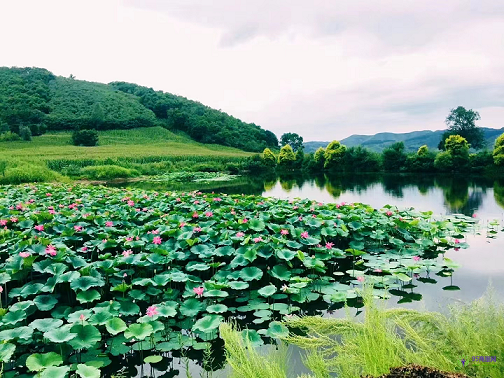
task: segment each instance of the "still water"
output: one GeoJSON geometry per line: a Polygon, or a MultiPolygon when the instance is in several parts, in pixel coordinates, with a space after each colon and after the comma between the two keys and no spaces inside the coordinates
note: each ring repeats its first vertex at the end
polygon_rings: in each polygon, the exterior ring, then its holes
{"type": "MultiPolygon", "coordinates": [[[[445,255],[460,265],[451,277],[434,276],[430,283],[414,280],[415,288],[403,297],[394,295],[388,302],[390,306],[403,306],[408,308],[444,311],[451,302],[469,302],[482,296],[491,285],[496,299],[504,302],[504,236],[502,232],[504,221],[504,180],[459,176],[435,176],[419,174],[420,175],[388,175],[314,176],[292,175],[260,177],[242,177],[234,181],[225,183],[187,184],[132,183],[120,186],[142,187],[146,189],[165,190],[200,190],[210,192],[234,194],[252,194],[285,199],[300,198],[307,198],[323,202],[352,203],[361,202],[379,209],[387,204],[403,209],[412,207],[421,211],[431,211],[436,215],[462,214],[475,217],[478,222],[478,230],[466,235],[466,241],[470,248],[450,251],[445,255]],[[489,223],[498,220],[499,226],[493,226],[489,223]],[[493,230],[500,231],[496,234],[490,233],[493,230]]],[[[292,371],[298,374],[305,371],[295,349],[291,361],[292,371]]],[[[199,376],[202,370],[194,364],[190,364],[189,369],[194,376],[199,376]]],[[[328,316],[344,316],[343,310],[339,310],[328,316]]],[[[215,377],[227,376],[225,370],[211,376],[215,377]]]]}

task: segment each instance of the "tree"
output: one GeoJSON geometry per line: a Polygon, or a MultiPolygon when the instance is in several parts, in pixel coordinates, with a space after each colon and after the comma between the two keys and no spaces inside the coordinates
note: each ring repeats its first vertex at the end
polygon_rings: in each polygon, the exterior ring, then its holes
{"type": "Polygon", "coordinates": [[[483,130],[476,126],[475,122],[481,119],[479,113],[471,109],[467,110],[463,106],[459,106],[456,108],[451,110],[445,121],[446,125],[448,126],[448,130],[443,133],[442,138],[438,146],[439,149],[444,150],[446,149],[445,142],[448,137],[452,135],[458,135],[466,139],[470,146],[476,149],[484,148],[485,143],[483,130]]]}
{"type": "Polygon", "coordinates": [[[80,130],[76,129],[73,133],[72,137],[72,141],[74,145],[79,146],[95,146],[98,144],[99,136],[98,138],[98,133],[97,131],[93,129],[85,130],[80,130]]]}
{"type": "Polygon", "coordinates": [[[466,171],[469,167],[469,145],[466,139],[459,135],[451,135],[446,139],[445,144],[446,151],[439,154],[437,156],[434,164],[437,169],[444,171],[466,171]]]}
{"type": "Polygon", "coordinates": [[[396,142],[389,147],[384,150],[382,155],[383,163],[383,168],[387,171],[393,171],[398,172],[404,168],[407,157],[404,151],[405,147],[403,142],[396,142]]]}
{"type": "Polygon", "coordinates": [[[504,133],[501,135],[496,139],[494,148],[493,153],[493,159],[495,164],[499,166],[504,166],[504,133]]]}
{"type": "Polygon", "coordinates": [[[97,129],[101,129],[101,125],[102,125],[105,119],[104,111],[103,110],[100,104],[101,103],[95,103],[93,107],[93,109],[91,117],[91,124],[93,128],[97,129]]]}
{"type": "Polygon", "coordinates": [[[278,156],[278,165],[283,168],[287,168],[288,169],[293,168],[294,165],[296,160],[296,157],[293,150],[291,146],[287,144],[280,149],[280,152],[278,156]]]}
{"type": "Polygon", "coordinates": [[[325,150],[324,157],[325,162],[324,164],[324,168],[329,169],[342,169],[342,164],[344,156],[345,156],[346,146],[342,145],[340,142],[335,140],[335,141],[330,142],[327,146],[325,150]]]}
{"type": "Polygon", "coordinates": [[[303,164],[305,159],[305,156],[303,147],[302,147],[298,149],[295,154],[296,159],[295,163],[295,167],[299,169],[303,168],[303,164]]]}
{"type": "Polygon", "coordinates": [[[31,141],[32,139],[32,134],[30,128],[27,126],[20,126],[19,129],[19,134],[21,138],[22,139],[26,141],[31,141]]]}
{"type": "Polygon", "coordinates": [[[265,166],[270,167],[275,167],[276,165],[276,158],[272,151],[268,148],[265,148],[262,155],[262,161],[265,166]]]}
{"type": "Polygon", "coordinates": [[[314,154],[315,168],[322,170],[324,168],[325,160],[325,150],[323,147],[319,147],[314,154]]]}
{"type": "Polygon", "coordinates": [[[303,137],[295,133],[286,133],[281,136],[280,142],[281,146],[283,146],[290,145],[294,152],[295,151],[296,151],[303,146],[303,137]]]}

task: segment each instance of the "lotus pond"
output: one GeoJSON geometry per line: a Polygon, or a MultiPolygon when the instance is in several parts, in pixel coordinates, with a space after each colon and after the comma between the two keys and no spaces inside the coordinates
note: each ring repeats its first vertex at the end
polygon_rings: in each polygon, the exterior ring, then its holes
{"type": "MultiPolygon", "coordinates": [[[[219,370],[225,363],[223,344],[217,332],[222,320],[232,320],[244,329],[243,335],[256,345],[272,342],[289,331],[281,321],[292,314],[315,315],[342,308],[345,304],[357,308],[363,306],[356,289],[364,284],[373,285],[375,296],[396,295],[399,301],[410,302],[418,298],[414,282],[435,282],[436,277],[451,276],[458,265],[443,254],[450,250],[467,248],[463,234],[473,228],[474,218],[458,215],[434,217],[432,213],[386,207],[378,210],[360,203],[325,203],[308,200],[286,200],[248,195],[205,194],[200,192],[164,192],[84,186],[51,185],[2,186],[0,204],[0,322],[0,359],[5,377],[86,377],[138,376],[136,367],[146,363],[153,367],[151,376],[172,377],[181,374],[176,365],[180,359],[203,361],[205,370],[219,370]]],[[[456,285],[448,285],[445,290],[457,289],[456,285]]]]}

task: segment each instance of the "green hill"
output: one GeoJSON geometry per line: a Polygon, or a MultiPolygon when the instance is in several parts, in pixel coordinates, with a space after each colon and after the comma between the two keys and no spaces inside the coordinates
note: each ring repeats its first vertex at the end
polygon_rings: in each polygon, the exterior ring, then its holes
{"type": "MultiPolygon", "coordinates": [[[[432,150],[436,150],[444,130],[433,131],[427,130],[422,131],[417,131],[406,133],[392,133],[386,132],[373,135],[353,135],[340,141],[343,144],[348,147],[361,146],[375,152],[379,152],[396,142],[404,142],[406,151],[411,152],[416,152],[420,146],[427,145],[432,150]]],[[[482,128],[486,142],[488,148],[492,149],[496,138],[504,132],[504,128],[500,129],[482,128]]],[[[306,153],[314,152],[320,147],[326,147],[329,142],[319,142],[315,141],[304,143],[306,153]]]]}
{"type": "Polygon", "coordinates": [[[59,77],[42,68],[16,68],[0,67],[0,122],[17,134],[21,125],[29,126],[33,135],[40,135],[49,130],[62,130],[71,131],[77,127],[101,130],[160,126],[176,132],[182,131],[198,142],[223,145],[249,151],[261,151],[266,147],[277,147],[278,141],[274,134],[252,123],[246,123],[225,113],[179,96],[124,82],[104,84],[59,77]]]}

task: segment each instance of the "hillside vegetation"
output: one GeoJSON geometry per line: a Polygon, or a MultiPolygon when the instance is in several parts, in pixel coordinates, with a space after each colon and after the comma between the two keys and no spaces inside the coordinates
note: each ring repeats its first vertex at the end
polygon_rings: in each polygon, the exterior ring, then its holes
{"type": "Polygon", "coordinates": [[[227,114],[186,98],[129,83],[119,82],[107,84],[96,83],[55,76],[47,70],[39,68],[14,68],[0,67],[0,123],[4,132],[7,124],[9,130],[18,134],[21,126],[29,126],[33,135],[40,135],[47,131],[94,128],[98,130],[123,129],[158,126],[174,131],[182,131],[198,142],[223,145],[256,152],[268,147],[276,147],[279,141],[272,132],[265,130],[254,124],[244,122],[227,114]]]}
{"type": "MultiPolygon", "coordinates": [[[[422,145],[427,145],[430,150],[436,150],[444,132],[444,130],[433,131],[427,130],[404,133],[392,133],[386,132],[373,135],[353,135],[340,141],[340,142],[348,147],[354,147],[361,146],[375,152],[380,152],[397,142],[403,142],[407,152],[416,152],[422,145]]],[[[504,129],[481,128],[483,131],[486,145],[489,149],[493,148],[496,138],[504,132],[504,129]]],[[[306,153],[314,152],[320,147],[324,147],[330,142],[321,142],[315,141],[304,143],[306,153]]]]}

